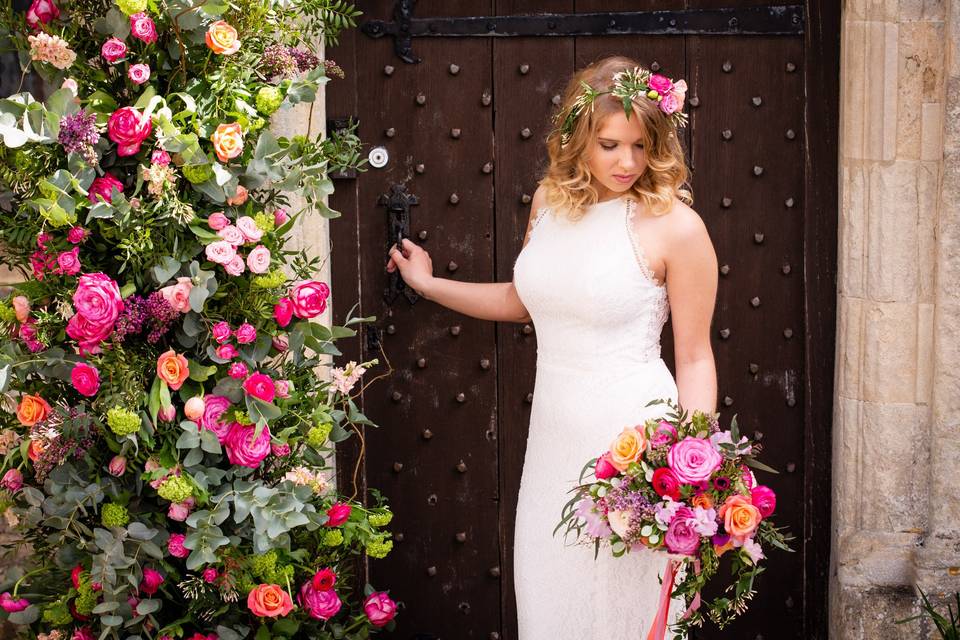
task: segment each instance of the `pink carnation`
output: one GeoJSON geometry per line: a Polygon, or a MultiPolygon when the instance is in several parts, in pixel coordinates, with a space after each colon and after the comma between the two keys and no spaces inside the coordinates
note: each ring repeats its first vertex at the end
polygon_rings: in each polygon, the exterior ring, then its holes
{"type": "Polygon", "coordinates": [[[163,149],[156,149],[152,151],[150,160],[152,164],[160,166],[168,166],[171,161],[169,154],[163,149]]]}
{"type": "Polygon", "coordinates": [[[171,503],[168,508],[168,518],[175,521],[183,522],[188,518],[195,504],[195,500],[192,497],[180,503],[171,503]]]}
{"type": "Polygon", "coordinates": [[[219,576],[217,569],[212,567],[208,567],[203,571],[202,576],[205,582],[213,584],[219,576]]]}
{"type": "Polygon", "coordinates": [[[242,379],[246,377],[248,373],[248,369],[244,363],[240,362],[234,362],[228,369],[228,374],[231,378],[236,379],[242,379]]]}
{"type": "Polygon", "coordinates": [[[271,452],[270,442],[271,434],[268,425],[263,426],[258,437],[255,437],[256,425],[242,425],[238,423],[233,423],[223,444],[226,450],[228,459],[231,464],[253,468],[257,468],[261,463],[271,452]]]}

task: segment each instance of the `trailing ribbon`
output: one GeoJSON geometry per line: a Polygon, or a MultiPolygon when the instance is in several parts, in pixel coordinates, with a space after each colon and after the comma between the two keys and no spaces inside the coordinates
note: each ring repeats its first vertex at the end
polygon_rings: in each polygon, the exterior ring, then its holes
{"type": "MultiPolygon", "coordinates": [[[[647,640],[665,640],[668,625],[667,621],[669,613],[670,599],[674,584],[676,575],[683,562],[669,558],[662,583],[657,612],[647,636],[647,640]]],[[[699,590],[695,595],[689,607],[683,615],[683,619],[687,618],[702,605],[699,590]]],[[[701,568],[700,561],[698,557],[694,562],[695,573],[699,575],[701,568]]]]}

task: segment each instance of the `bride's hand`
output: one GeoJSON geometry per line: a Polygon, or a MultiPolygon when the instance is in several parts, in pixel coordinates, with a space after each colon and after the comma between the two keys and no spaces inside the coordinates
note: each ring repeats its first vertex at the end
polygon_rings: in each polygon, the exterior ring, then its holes
{"type": "Polygon", "coordinates": [[[389,251],[390,258],[386,266],[386,270],[391,273],[399,269],[402,278],[409,286],[421,295],[425,295],[424,292],[433,276],[432,261],[428,252],[405,237],[402,241],[402,251],[394,244],[389,251]]]}

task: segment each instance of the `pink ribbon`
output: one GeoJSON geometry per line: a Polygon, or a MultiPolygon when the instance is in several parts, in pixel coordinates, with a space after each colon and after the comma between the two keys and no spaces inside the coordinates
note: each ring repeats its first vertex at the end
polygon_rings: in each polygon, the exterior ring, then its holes
{"type": "MultiPolygon", "coordinates": [[[[671,594],[673,590],[676,575],[682,563],[670,557],[668,561],[662,583],[657,612],[647,636],[647,640],[665,640],[668,625],[667,621],[669,612],[671,594]]],[[[687,618],[701,606],[701,593],[697,592],[687,611],[683,614],[683,619],[687,618]]],[[[696,574],[700,574],[701,566],[699,558],[693,561],[696,574]]]]}

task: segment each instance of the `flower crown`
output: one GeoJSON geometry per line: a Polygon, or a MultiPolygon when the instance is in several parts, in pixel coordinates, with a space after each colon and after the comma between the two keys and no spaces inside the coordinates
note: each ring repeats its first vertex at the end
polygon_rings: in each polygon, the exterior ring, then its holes
{"type": "MultiPolygon", "coordinates": [[[[688,118],[687,114],[682,112],[687,86],[684,80],[673,81],[662,75],[654,74],[640,67],[630,70],[621,71],[613,75],[613,87],[605,91],[598,91],[589,84],[581,81],[583,90],[564,117],[560,126],[561,144],[566,145],[572,133],[577,119],[588,107],[592,113],[595,100],[601,95],[610,94],[622,101],[625,113],[628,120],[632,112],[632,103],[643,97],[657,102],[660,110],[667,115],[678,129],[686,125],[688,118]]],[[[564,112],[559,112],[553,121],[557,124],[564,112]]]]}

